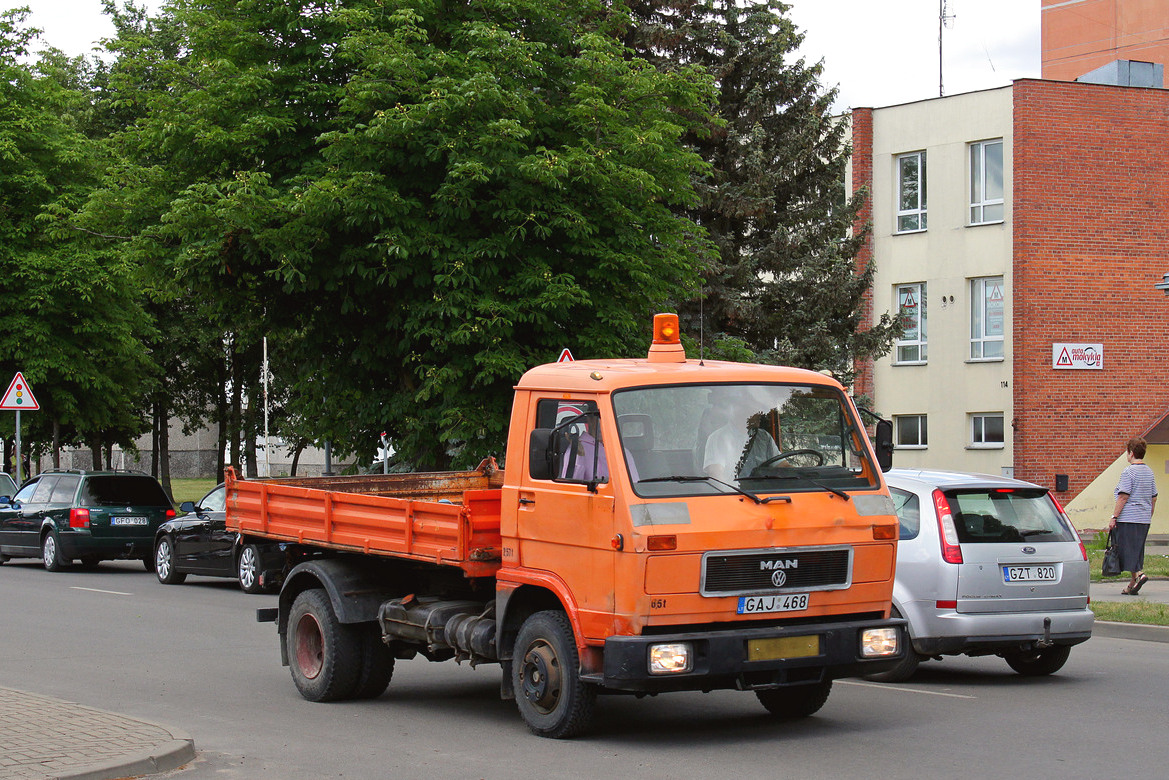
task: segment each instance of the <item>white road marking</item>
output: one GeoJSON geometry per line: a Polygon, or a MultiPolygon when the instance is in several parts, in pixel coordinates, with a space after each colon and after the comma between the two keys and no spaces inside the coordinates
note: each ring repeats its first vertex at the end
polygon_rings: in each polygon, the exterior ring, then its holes
{"type": "Polygon", "coordinates": [[[945,697],[976,700],[978,698],[975,696],[903,687],[878,683],[871,683],[849,680],[838,680],[843,684],[882,689],[945,697]]]}
{"type": "Polygon", "coordinates": [[[134,594],[130,593],[97,589],[75,586],[69,586],[73,589],[91,592],[115,595],[129,596],[134,594]]]}

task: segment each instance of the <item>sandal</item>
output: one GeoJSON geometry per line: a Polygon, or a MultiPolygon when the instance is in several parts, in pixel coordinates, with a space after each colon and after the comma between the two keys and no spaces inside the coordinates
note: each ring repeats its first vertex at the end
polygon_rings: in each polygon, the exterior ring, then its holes
{"type": "Polygon", "coordinates": [[[1150,579],[1145,574],[1141,573],[1138,578],[1134,586],[1130,586],[1130,595],[1138,595],[1140,588],[1150,579]]]}
{"type": "Polygon", "coordinates": [[[1135,595],[1135,591],[1131,590],[1130,586],[1126,586],[1121,592],[1121,595],[1135,595]]]}

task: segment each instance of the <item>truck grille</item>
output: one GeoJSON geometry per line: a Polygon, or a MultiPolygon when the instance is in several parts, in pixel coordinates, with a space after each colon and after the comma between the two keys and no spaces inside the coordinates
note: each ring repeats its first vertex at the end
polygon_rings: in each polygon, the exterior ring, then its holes
{"type": "Polygon", "coordinates": [[[829,549],[815,549],[761,550],[742,553],[706,553],[703,564],[702,595],[717,596],[751,593],[768,593],[814,589],[832,589],[848,587],[850,583],[852,548],[833,548],[829,549]]]}

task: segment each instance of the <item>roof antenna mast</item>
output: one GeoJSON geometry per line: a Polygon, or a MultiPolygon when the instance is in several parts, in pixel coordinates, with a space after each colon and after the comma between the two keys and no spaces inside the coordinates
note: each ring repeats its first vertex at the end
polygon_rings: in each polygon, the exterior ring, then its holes
{"type": "Polygon", "coordinates": [[[939,0],[939,16],[938,37],[939,59],[939,97],[944,96],[943,79],[943,29],[946,27],[951,27],[956,15],[947,13],[947,0],[939,0]]]}

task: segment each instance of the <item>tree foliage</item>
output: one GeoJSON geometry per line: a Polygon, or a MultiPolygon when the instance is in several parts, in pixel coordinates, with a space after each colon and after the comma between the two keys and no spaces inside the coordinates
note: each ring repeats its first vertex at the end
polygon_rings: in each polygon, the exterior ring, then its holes
{"type": "Polygon", "coordinates": [[[872,282],[873,267],[858,268],[856,257],[867,233],[851,232],[864,195],[846,196],[845,175],[849,153],[847,124],[830,113],[836,90],[822,86],[822,63],[809,64],[795,53],[803,38],[787,15],[789,6],[777,0],[643,0],[633,4],[638,23],[629,35],[630,44],[666,70],[684,64],[701,64],[718,82],[718,120],[705,136],[688,137],[712,169],[712,176],[697,183],[702,202],[688,214],[708,231],[718,250],[717,259],[705,269],[701,299],[682,302],[689,331],[696,333],[700,316],[723,350],[745,344],[759,361],[831,370],[846,381],[851,378],[854,360],[886,353],[896,332],[894,322],[885,315],[871,328],[863,320],[863,299],[872,282]]]}

